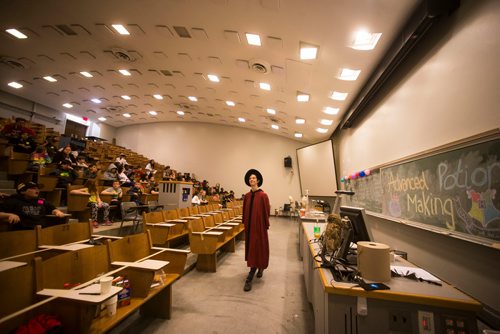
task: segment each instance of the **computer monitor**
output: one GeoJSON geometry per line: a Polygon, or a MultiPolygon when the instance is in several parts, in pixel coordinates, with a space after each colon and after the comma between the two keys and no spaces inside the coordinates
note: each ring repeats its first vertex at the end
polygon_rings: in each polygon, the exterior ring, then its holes
{"type": "Polygon", "coordinates": [[[365,212],[364,208],[360,208],[347,206],[341,206],[339,215],[343,218],[347,216],[351,222],[352,227],[353,231],[353,238],[352,242],[365,241],[372,241],[366,227],[365,222],[365,212]]]}

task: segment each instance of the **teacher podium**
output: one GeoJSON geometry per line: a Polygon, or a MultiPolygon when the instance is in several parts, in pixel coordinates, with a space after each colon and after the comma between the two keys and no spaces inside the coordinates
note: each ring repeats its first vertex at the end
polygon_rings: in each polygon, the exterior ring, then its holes
{"type": "Polygon", "coordinates": [[[159,189],[158,204],[164,206],[165,210],[171,210],[173,209],[190,207],[191,205],[193,184],[192,182],[174,181],[159,181],[159,189]]]}
{"type": "MultiPolygon", "coordinates": [[[[476,314],[481,308],[481,304],[464,293],[445,282],[441,282],[441,286],[411,280],[401,277],[393,278],[388,282],[384,282],[391,290],[366,291],[352,283],[335,281],[330,269],[322,268],[314,258],[319,249],[319,244],[314,242],[313,231],[314,224],[306,223],[301,223],[302,230],[299,237],[303,239],[301,243],[303,258],[304,277],[308,301],[312,304],[314,313],[316,334],[331,333],[356,333],[360,334],[381,333],[468,333],[477,334],[477,325],[476,314]]],[[[416,266],[398,256],[394,265],[412,267],[416,266]]],[[[322,231],[327,224],[321,224],[322,231]]]]}

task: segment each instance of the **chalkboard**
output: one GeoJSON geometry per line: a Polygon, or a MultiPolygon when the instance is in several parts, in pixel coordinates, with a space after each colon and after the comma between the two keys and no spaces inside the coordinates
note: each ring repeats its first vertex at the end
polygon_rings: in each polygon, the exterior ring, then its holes
{"type": "Polygon", "coordinates": [[[500,241],[500,138],[497,138],[435,154],[425,156],[408,161],[381,167],[368,176],[345,182],[346,189],[353,190],[356,194],[346,201],[350,205],[363,207],[367,210],[391,217],[418,223],[436,230],[475,240],[484,240],[495,243],[500,241]]]}

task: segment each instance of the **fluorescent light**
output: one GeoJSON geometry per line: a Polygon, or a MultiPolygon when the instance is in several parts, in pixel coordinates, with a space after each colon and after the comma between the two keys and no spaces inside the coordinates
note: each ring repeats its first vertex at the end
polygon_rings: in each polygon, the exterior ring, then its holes
{"type": "Polygon", "coordinates": [[[339,110],[339,108],[325,107],[323,110],[324,113],[330,115],[334,115],[338,114],[339,110]]]}
{"type": "Polygon", "coordinates": [[[188,98],[189,100],[194,102],[198,101],[197,97],[192,96],[188,96],[188,98]]]}
{"type": "Polygon", "coordinates": [[[125,100],[131,100],[131,97],[127,95],[122,95],[121,98],[125,100]]]}
{"type": "Polygon", "coordinates": [[[101,100],[96,98],[92,98],[91,100],[93,103],[100,104],[102,101],[101,100]]]}
{"type": "Polygon", "coordinates": [[[15,82],[12,82],[8,83],[9,86],[17,89],[24,87],[23,86],[22,84],[15,82]]]}
{"type": "Polygon", "coordinates": [[[275,115],[276,114],[276,110],[269,108],[266,109],[267,113],[268,113],[272,115],[275,115]]]}
{"type": "Polygon", "coordinates": [[[74,106],[70,103],[64,103],[62,106],[69,109],[70,108],[71,108],[74,106]]]}
{"type": "Polygon", "coordinates": [[[355,81],[358,77],[361,71],[362,70],[352,70],[354,69],[343,68],[338,78],[342,80],[351,81],[355,81]]]}
{"type": "Polygon", "coordinates": [[[301,43],[300,50],[300,59],[303,60],[307,60],[316,59],[317,55],[318,47],[301,43]]]}
{"type": "Polygon", "coordinates": [[[246,122],[245,118],[240,117],[239,116],[238,121],[243,123],[246,122]]]}
{"type": "Polygon", "coordinates": [[[302,138],[303,136],[303,134],[299,132],[295,132],[294,136],[297,138],[302,138]]]}
{"type": "Polygon", "coordinates": [[[329,126],[332,125],[333,121],[334,120],[324,119],[323,119],[319,122],[323,125],[329,126]]]}
{"type": "Polygon", "coordinates": [[[374,49],[380,38],[382,34],[380,33],[369,33],[368,31],[364,30],[360,30],[356,33],[355,38],[353,44],[350,46],[354,49],[359,50],[370,50],[374,49]]]}
{"type": "Polygon", "coordinates": [[[177,111],[177,114],[181,116],[183,116],[185,113],[182,111],[177,111]]]}
{"type": "Polygon", "coordinates": [[[305,93],[299,92],[297,92],[297,101],[300,102],[308,102],[310,98],[310,95],[305,93]]]}
{"type": "Polygon", "coordinates": [[[249,45],[261,46],[261,42],[260,37],[259,35],[255,34],[246,33],[245,36],[246,34],[247,41],[249,45]]]}
{"type": "Polygon", "coordinates": [[[229,106],[234,107],[235,106],[235,102],[231,101],[226,101],[226,104],[229,106]]]}
{"type": "Polygon", "coordinates": [[[19,39],[24,39],[29,38],[26,35],[16,29],[6,29],[6,32],[10,34],[19,39]]]}
{"type": "Polygon", "coordinates": [[[108,120],[104,117],[99,117],[98,120],[101,121],[105,121],[108,120]]]}
{"type": "Polygon", "coordinates": [[[163,96],[159,94],[154,94],[153,97],[158,100],[163,100],[163,96]]]}
{"type": "Polygon", "coordinates": [[[90,73],[86,71],[81,71],[80,74],[88,78],[90,78],[94,76],[90,73]]]}
{"type": "Polygon", "coordinates": [[[56,82],[57,80],[51,76],[46,76],[42,78],[50,82],[56,82]]]}
{"type": "Polygon", "coordinates": [[[334,100],[338,100],[341,101],[345,100],[348,94],[349,93],[344,93],[335,91],[331,94],[330,98],[334,100]]]}
{"type": "Polygon", "coordinates": [[[220,80],[218,76],[217,75],[209,74],[207,76],[210,81],[215,82],[219,82],[220,80]]]}
{"type": "Polygon", "coordinates": [[[149,111],[148,113],[151,115],[156,116],[158,113],[155,111],[149,111]]]}
{"type": "Polygon", "coordinates": [[[275,124],[272,124],[271,127],[276,130],[280,129],[279,128],[279,126],[275,124]]]}
{"type": "Polygon", "coordinates": [[[328,131],[328,129],[321,128],[317,128],[316,131],[320,133],[327,133],[328,131]]]}
{"type": "Polygon", "coordinates": [[[120,69],[119,71],[122,75],[127,76],[131,76],[131,74],[128,70],[124,69],[120,69]]]}
{"type": "Polygon", "coordinates": [[[112,26],[119,34],[124,35],[130,35],[129,31],[122,25],[120,24],[113,24],[112,26]]]}
{"type": "Polygon", "coordinates": [[[124,113],[123,116],[127,118],[130,118],[132,116],[128,113],[124,113]]]}
{"type": "Polygon", "coordinates": [[[305,124],[305,119],[301,118],[296,118],[295,122],[297,123],[295,124],[305,124]]]}
{"type": "Polygon", "coordinates": [[[259,83],[260,88],[264,90],[270,91],[271,89],[271,87],[269,83],[265,83],[261,82],[262,83],[259,83]]]}

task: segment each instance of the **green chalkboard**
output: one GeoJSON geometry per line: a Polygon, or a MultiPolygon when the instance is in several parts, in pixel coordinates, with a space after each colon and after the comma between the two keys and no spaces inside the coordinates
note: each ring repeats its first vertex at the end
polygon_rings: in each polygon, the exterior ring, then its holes
{"type": "Polygon", "coordinates": [[[346,201],[350,205],[355,205],[386,216],[419,223],[439,231],[448,232],[473,239],[485,239],[494,243],[500,242],[500,137],[490,140],[466,146],[408,161],[382,167],[368,176],[345,182],[346,189],[353,190],[356,194],[346,201]]]}

